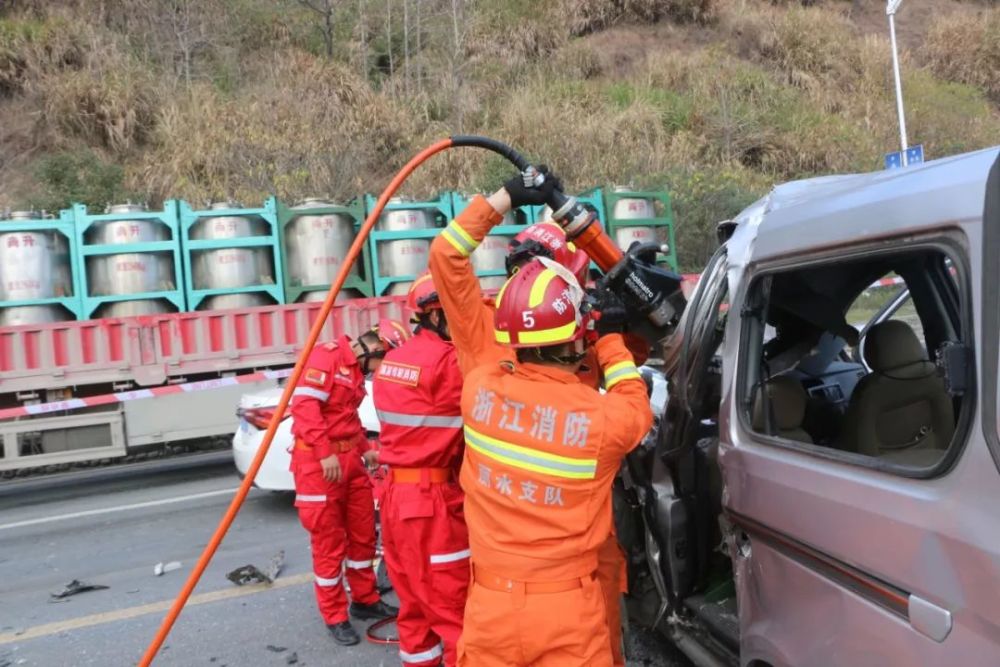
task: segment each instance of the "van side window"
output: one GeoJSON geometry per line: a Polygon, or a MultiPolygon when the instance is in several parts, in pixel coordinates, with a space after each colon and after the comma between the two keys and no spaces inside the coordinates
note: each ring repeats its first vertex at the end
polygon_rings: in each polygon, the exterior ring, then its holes
{"type": "Polygon", "coordinates": [[[744,416],[752,431],[779,443],[785,440],[818,452],[851,454],[849,459],[887,468],[934,469],[952,446],[963,407],[973,405],[970,395],[953,396],[937,362],[937,352],[946,346],[963,343],[960,288],[945,252],[923,248],[903,253],[832,262],[762,275],[752,283],[749,302],[756,305],[741,313],[745,354],[741,355],[744,416]]]}

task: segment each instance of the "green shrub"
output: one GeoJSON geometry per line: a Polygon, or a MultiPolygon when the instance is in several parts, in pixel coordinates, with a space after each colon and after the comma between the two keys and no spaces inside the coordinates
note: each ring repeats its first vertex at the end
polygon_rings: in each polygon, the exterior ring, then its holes
{"type": "Polygon", "coordinates": [[[55,211],[66,208],[72,203],[82,203],[99,210],[110,204],[136,197],[134,193],[129,193],[123,186],[123,168],[105,160],[91,150],[80,150],[75,152],[65,152],[49,154],[38,160],[34,168],[34,174],[41,190],[32,202],[34,207],[42,210],[55,211]]]}
{"type": "Polygon", "coordinates": [[[699,272],[718,245],[716,233],[716,224],[733,217],[747,206],[766,194],[768,187],[766,180],[746,171],[737,169],[708,170],[698,169],[682,169],[673,171],[661,177],[671,195],[675,219],[675,238],[680,269],[684,272],[699,272]]]}

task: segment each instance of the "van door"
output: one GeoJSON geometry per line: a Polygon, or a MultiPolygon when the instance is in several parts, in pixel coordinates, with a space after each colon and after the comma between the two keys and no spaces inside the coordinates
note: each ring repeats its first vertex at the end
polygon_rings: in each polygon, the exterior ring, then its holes
{"type": "Polygon", "coordinates": [[[702,563],[697,545],[701,543],[697,518],[701,510],[698,505],[698,479],[692,471],[691,460],[693,444],[706,433],[717,434],[718,382],[713,382],[711,366],[721,339],[720,307],[727,294],[727,253],[724,245],[712,257],[702,275],[682,318],[674,341],[681,341],[678,363],[669,378],[669,398],[657,438],[655,454],[642,472],[634,476],[644,483],[644,518],[654,542],[647,545],[647,554],[656,575],[663,575],[658,582],[665,603],[660,615],[675,609],[696,583],[702,563]]]}
{"type": "Polygon", "coordinates": [[[729,423],[719,451],[726,488],[723,505],[734,528],[729,540],[738,596],[741,636],[741,664],[779,667],[863,665],[996,665],[1000,663],[1000,445],[997,416],[998,346],[1000,335],[1000,161],[990,173],[984,219],[942,222],[941,229],[837,249],[754,267],[747,279],[748,300],[760,295],[764,308],[742,308],[738,341],[727,341],[726,361],[735,365],[735,382],[723,408],[729,423]],[[811,360],[812,335],[851,337],[841,314],[822,311],[822,298],[855,293],[851,307],[862,311],[867,290],[850,291],[854,275],[870,281],[885,275],[902,276],[921,325],[919,334],[901,318],[870,328],[861,344],[841,342],[829,359],[805,372],[789,356],[798,343],[811,360]],[[891,439],[931,413],[947,413],[951,405],[954,430],[946,439],[939,424],[895,443],[891,439]],[[762,317],[778,324],[778,341],[764,342],[762,317]],[[851,345],[863,350],[866,367],[852,361],[851,345]],[[837,396],[845,408],[821,410],[830,396],[837,396]],[[811,285],[821,285],[812,300],[801,297],[811,285]],[[976,371],[980,358],[983,388],[977,392],[976,371]],[[824,418],[809,421],[811,407],[824,418]],[[891,388],[871,393],[869,387],[891,388]]]}

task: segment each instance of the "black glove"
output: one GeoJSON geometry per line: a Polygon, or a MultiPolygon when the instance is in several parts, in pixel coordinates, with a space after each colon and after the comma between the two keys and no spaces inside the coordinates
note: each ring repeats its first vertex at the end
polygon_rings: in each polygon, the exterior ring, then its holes
{"type": "Polygon", "coordinates": [[[536,168],[538,173],[545,175],[545,181],[540,185],[535,186],[530,182],[533,174],[522,172],[505,182],[504,187],[511,199],[512,207],[516,208],[526,205],[543,205],[547,203],[554,190],[562,190],[562,185],[559,179],[549,171],[548,167],[543,164],[536,168]],[[526,180],[530,181],[526,186],[526,180]]]}
{"type": "Polygon", "coordinates": [[[624,333],[628,319],[628,314],[625,304],[614,292],[606,288],[595,288],[588,293],[587,302],[593,318],[598,338],[609,334],[624,333]]]}

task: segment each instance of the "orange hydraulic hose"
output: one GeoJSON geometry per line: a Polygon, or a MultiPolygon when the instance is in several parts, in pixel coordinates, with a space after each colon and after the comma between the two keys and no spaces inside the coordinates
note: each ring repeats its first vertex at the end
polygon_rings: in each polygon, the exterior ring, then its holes
{"type": "Polygon", "coordinates": [[[441,140],[424,149],[408,162],[395,176],[380,196],[375,206],[361,227],[335,279],[304,344],[291,375],[287,381],[278,405],[271,419],[263,441],[240,486],[215,531],[139,663],[139,667],[148,667],[153,661],[236,516],[246,497],[269,449],[281,419],[287,408],[293,391],[302,372],[306,358],[315,345],[338,294],[353,264],[361,252],[367,237],[388,201],[411,173],[421,164],[435,154],[453,146],[451,138],[441,140]]]}

